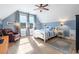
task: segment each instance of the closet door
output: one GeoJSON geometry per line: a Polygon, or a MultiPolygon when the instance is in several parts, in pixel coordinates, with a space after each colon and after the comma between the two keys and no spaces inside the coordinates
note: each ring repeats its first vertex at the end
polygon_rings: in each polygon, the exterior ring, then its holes
{"type": "Polygon", "coordinates": [[[76,51],[78,54],[79,46],[79,15],[76,15],[76,51]]]}

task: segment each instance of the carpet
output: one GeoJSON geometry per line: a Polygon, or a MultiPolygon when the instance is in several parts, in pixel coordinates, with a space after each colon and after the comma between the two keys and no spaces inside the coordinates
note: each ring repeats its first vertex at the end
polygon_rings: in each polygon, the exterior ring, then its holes
{"type": "Polygon", "coordinates": [[[66,41],[63,40],[65,39],[61,40],[57,40],[54,42],[48,44],[51,44],[52,47],[66,54],[69,53],[70,53],[71,43],[70,43],[66,41]]]}

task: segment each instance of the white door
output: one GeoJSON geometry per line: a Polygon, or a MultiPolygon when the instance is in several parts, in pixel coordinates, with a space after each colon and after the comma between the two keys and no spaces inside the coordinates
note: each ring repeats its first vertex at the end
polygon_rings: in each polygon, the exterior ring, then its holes
{"type": "Polygon", "coordinates": [[[28,32],[27,34],[27,26],[26,28],[27,24],[27,15],[25,14],[20,14],[20,30],[21,36],[27,36],[28,32]]]}
{"type": "Polygon", "coordinates": [[[29,29],[30,31],[30,35],[33,35],[33,33],[35,25],[35,16],[33,15],[29,15],[29,19],[30,29],[29,29]]]}

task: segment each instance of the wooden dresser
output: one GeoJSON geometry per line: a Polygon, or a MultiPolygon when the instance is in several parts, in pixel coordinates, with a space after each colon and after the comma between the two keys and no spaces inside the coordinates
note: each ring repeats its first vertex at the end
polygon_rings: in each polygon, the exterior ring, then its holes
{"type": "Polygon", "coordinates": [[[2,44],[0,44],[0,54],[6,54],[8,50],[9,41],[9,37],[7,36],[3,36],[2,39],[4,40],[2,44]]]}

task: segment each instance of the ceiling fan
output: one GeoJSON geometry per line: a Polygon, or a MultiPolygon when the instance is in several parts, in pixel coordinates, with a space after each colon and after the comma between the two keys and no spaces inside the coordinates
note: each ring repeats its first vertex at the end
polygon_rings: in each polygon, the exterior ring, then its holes
{"type": "Polygon", "coordinates": [[[48,8],[44,8],[48,6],[48,4],[41,4],[37,5],[34,6],[39,7],[33,10],[40,10],[41,13],[43,10],[50,10],[48,8]]]}

